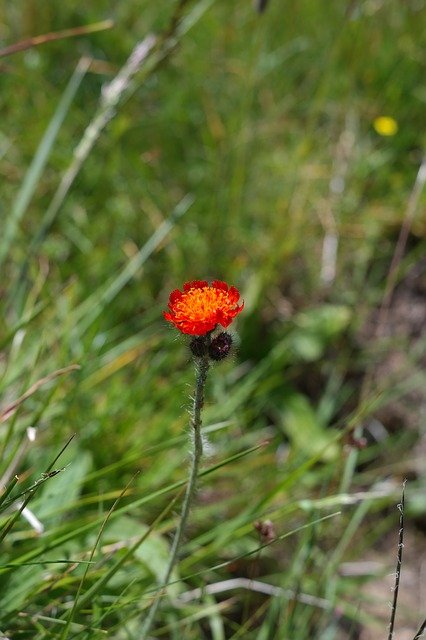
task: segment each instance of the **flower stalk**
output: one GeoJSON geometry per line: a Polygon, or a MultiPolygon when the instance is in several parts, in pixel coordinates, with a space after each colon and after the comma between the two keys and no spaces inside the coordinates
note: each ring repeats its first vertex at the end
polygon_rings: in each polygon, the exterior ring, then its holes
{"type": "MultiPolygon", "coordinates": [[[[152,604],[142,627],[141,640],[145,640],[153,624],[162,595],[167,587],[174,568],[176,564],[183,536],[185,532],[194,494],[196,490],[197,479],[203,452],[203,443],[201,431],[202,421],[202,410],[204,402],[204,393],[209,367],[209,359],[207,355],[194,358],[196,371],[196,383],[190,420],[191,432],[191,438],[193,446],[190,472],[185,494],[183,501],[179,523],[173,540],[166,572],[160,590],[152,604]]],[[[210,335],[205,336],[206,344],[210,342],[210,335]]]]}
{"type": "Polygon", "coordinates": [[[190,421],[192,449],[190,472],[182,505],[179,523],[175,533],[165,574],[159,589],[152,603],[142,626],[140,640],[145,640],[154,622],[160,601],[167,588],[178,558],[182,540],[185,533],[193,498],[195,494],[199,469],[203,453],[203,441],[201,432],[202,420],[202,410],[204,403],[204,394],[210,361],[221,361],[229,355],[233,342],[231,334],[222,331],[218,334],[218,327],[227,328],[244,307],[244,301],[239,304],[240,294],[237,288],[219,280],[215,280],[210,284],[204,280],[195,280],[184,283],[183,290],[174,289],[169,296],[168,311],[163,312],[164,318],[182,333],[192,337],[189,347],[194,359],[196,374],[196,381],[190,421]]]}

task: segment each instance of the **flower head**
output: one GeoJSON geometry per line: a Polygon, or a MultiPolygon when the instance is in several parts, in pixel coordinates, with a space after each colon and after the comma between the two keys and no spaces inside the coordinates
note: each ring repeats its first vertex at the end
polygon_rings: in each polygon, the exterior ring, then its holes
{"type": "Polygon", "coordinates": [[[219,324],[225,328],[229,326],[237,314],[242,311],[245,303],[238,304],[240,296],[239,291],[233,286],[229,287],[225,282],[215,280],[209,285],[207,281],[193,281],[184,284],[183,292],[177,289],[170,294],[168,306],[170,312],[164,312],[164,317],[183,333],[191,335],[204,335],[213,330],[219,324]]]}
{"type": "Polygon", "coordinates": [[[373,126],[375,130],[379,135],[384,136],[392,136],[396,134],[398,130],[398,125],[397,121],[393,118],[389,116],[378,116],[373,122],[373,126]]]}

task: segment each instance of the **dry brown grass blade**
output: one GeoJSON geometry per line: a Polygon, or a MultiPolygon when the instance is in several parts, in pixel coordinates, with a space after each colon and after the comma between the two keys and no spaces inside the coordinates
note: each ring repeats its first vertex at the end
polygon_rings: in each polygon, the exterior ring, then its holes
{"type": "Polygon", "coordinates": [[[17,42],[2,49],[0,49],[0,58],[20,52],[39,45],[54,41],[88,34],[112,28],[114,24],[112,20],[105,20],[100,22],[48,33],[30,38],[17,42]]]}
{"type": "Polygon", "coordinates": [[[80,365],[73,364],[57,370],[38,380],[21,396],[8,405],[3,409],[0,410],[0,423],[3,423],[13,415],[22,403],[40,389],[44,385],[58,377],[80,369],[80,365]]]}

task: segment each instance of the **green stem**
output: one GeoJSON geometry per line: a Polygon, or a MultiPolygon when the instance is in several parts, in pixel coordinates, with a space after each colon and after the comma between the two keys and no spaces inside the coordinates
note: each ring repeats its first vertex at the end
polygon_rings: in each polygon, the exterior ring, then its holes
{"type": "Polygon", "coordinates": [[[141,633],[140,640],[145,640],[153,624],[160,600],[167,586],[176,563],[182,539],[185,532],[193,496],[195,492],[199,468],[203,452],[203,448],[201,430],[202,421],[201,416],[202,409],[204,402],[204,392],[209,366],[208,356],[203,356],[195,359],[196,373],[196,384],[190,423],[193,448],[189,478],[185,494],[183,501],[179,523],[174,538],[167,568],[163,582],[158,593],[151,606],[147,616],[143,624],[141,633]]]}

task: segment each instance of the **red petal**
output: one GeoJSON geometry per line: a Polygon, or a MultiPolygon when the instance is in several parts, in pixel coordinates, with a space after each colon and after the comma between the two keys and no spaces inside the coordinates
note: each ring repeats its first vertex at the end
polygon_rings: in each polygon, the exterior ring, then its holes
{"type": "Polygon", "coordinates": [[[176,289],[170,293],[169,300],[169,306],[174,304],[175,302],[181,298],[183,294],[182,293],[179,289],[176,289]]]}
{"type": "Polygon", "coordinates": [[[204,335],[208,332],[213,330],[216,326],[216,322],[194,322],[184,321],[179,324],[178,328],[182,333],[192,335],[204,335]]]}
{"type": "Polygon", "coordinates": [[[184,291],[186,292],[194,288],[201,288],[208,287],[208,283],[207,281],[193,280],[195,281],[188,282],[184,284],[184,291]]]}
{"type": "Polygon", "coordinates": [[[221,324],[225,329],[231,323],[232,319],[229,318],[229,314],[220,309],[218,309],[216,313],[216,317],[217,323],[221,324]]]}
{"type": "Polygon", "coordinates": [[[223,281],[218,280],[214,280],[212,283],[212,287],[226,291],[228,291],[228,284],[223,281]]]}
{"type": "Polygon", "coordinates": [[[240,294],[237,288],[233,286],[232,285],[229,289],[228,295],[228,299],[231,304],[234,303],[235,303],[239,300],[240,296],[240,294]]]}

